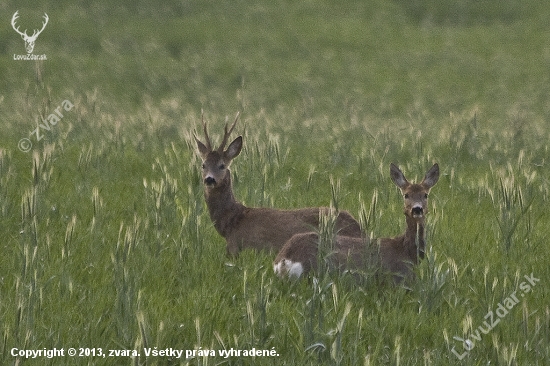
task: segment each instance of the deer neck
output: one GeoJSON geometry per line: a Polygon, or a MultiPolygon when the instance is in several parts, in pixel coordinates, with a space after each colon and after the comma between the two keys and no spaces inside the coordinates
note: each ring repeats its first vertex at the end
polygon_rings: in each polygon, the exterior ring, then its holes
{"type": "Polygon", "coordinates": [[[419,260],[424,258],[425,245],[425,240],[424,231],[425,225],[424,218],[416,219],[406,215],[406,219],[407,227],[404,237],[403,245],[410,258],[412,258],[414,263],[417,263],[419,260]]]}
{"type": "Polygon", "coordinates": [[[218,233],[224,237],[226,237],[235,226],[242,216],[245,206],[235,200],[232,189],[231,175],[228,170],[227,178],[214,188],[205,188],[205,198],[211,219],[218,233]]]}

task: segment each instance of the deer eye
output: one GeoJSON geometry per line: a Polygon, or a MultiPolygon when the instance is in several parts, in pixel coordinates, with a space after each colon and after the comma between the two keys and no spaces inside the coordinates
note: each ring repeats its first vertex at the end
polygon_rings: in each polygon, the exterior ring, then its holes
{"type": "Polygon", "coordinates": [[[219,164],[219,169],[221,170],[225,169],[225,164],[221,164],[220,166],[219,164]]]}
{"type": "Polygon", "coordinates": [[[425,200],[426,198],[427,200],[428,196],[427,192],[424,196],[425,200]]]}
{"type": "Polygon", "coordinates": [[[405,193],[404,196],[405,199],[408,199],[409,198],[409,194],[405,193]]]}
{"type": "Polygon", "coordinates": [[[205,164],[202,164],[202,169],[205,169],[206,165],[205,167],[205,164]]]}

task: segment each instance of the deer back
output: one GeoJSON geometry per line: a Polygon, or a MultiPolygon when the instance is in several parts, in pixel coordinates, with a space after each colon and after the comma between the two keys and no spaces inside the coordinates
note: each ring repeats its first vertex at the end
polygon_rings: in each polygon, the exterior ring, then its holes
{"type": "MultiPolygon", "coordinates": [[[[253,208],[247,207],[236,200],[233,194],[229,166],[231,162],[241,152],[243,141],[242,136],[238,137],[225,149],[228,138],[238,119],[238,113],[235,121],[229,130],[226,124],[222,141],[218,149],[213,149],[207,130],[206,124],[203,117],[203,126],[205,137],[204,144],[195,136],[197,146],[202,158],[202,175],[205,191],[205,197],[210,215],[216,229],[226,240],[228,254],[235,255],[242,249],[251,248],[260,250],[267,249],[279,249],[295,234],[315,230],[319,225],[319,215],[328,213],[329,208],[308,208],[292,210],[281,210],[270,208],[253,208]]],[[[340,211],[337,217],[335,229],[345,235],[362,235],[359,223],[347,211],[340,211]]]]}

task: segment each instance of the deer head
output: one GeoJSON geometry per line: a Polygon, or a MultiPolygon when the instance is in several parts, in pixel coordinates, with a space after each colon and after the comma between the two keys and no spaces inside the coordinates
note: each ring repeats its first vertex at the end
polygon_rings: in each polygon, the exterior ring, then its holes
{"type": "Polygon", "coordinates": [[[213,150],[210,139],[208,135],[206,124],[203,116],[202,120],[204,133],[205,134],[206,144],[202,143],[195,135],[196,142],[203,161],[202,166],[202,175],[203,181],[207,189],[212,189],[229,180],[229,172],[228,168],[232,160],[240,153],[242,146],[242,136],[237,137],[228,147],[224,152],[229,136],[233,130],[239,117],[239,113],[237,113],[235,120],[229,130],[227,124],[225,126],[223,139],[218,149],[213,150]]]}
{"type": "Polygon", "coordinates": [[[25,47],[28,54],[32,53],[34,48],[35,42],[39,34],[43,31],[47,24],[49,19],[46,13],[44,15],[44,21],[40,30],[35,29],[32,36],[28,36],[25,28],[25,32],[21,32],[17,26],[16,28],[16,21],[18,17],[18,11],[16,11],[12,18],[11,23],[13,28],[17,33],[21,35],[25,43],[25,47]]]}
{"type": "Polygon", "coordinates": [[[404,175],[398,167],[391,163],[390,170],[390,174],[393,181],[401,190],[404,200],[404,211],[405,215],[417,221],[422,221],[427,211],[428,195],[431,188],[437,183],[439,176],[439,169],[438,164],[435,164],[429,169],[421,183],[415,184],[408,182],[404,175]]]}

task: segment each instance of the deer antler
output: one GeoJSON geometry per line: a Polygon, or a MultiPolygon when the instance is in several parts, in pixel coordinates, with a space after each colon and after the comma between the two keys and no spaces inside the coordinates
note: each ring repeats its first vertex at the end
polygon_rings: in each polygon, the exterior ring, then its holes
{"type": "Polygon", "coordinates": [[[206,146],[209,151],[213,151],[212,150],[211,142],[208,135],[206,123],[204,120],[204,111],[201,111],[201,120],[203,125],[203,129],[206,141],[206,146]]]}
{"type": "Polygon", "coordinates": [[[232,132],[239,118],[240,114],[240,112],[237,112],[235,119],[231,127],[228,132],[228,129],[227,122],[224,129],[224,136],[221,144],[219,148],[218,149],[219,152],[223,152],[223,148],[224,149],[227,142],[228,138],[232,132]]]}
{"type": "Polygon", "coordinates": [[[19,16],[18,15],[18,11],[16,11],[13,16],[11,22],[11,24],[14,30],[23,37],[28,37],[26,33],[26,28],[24,33],[19,30],[19,27],[16,27],[16,21],[19,16]]]}
{"type": "Polygon", "coordinates": [[[49,20],[48,16],[45,12],[44,17],[44,21],[40,30],[35,29],[32,36],[28,36],[25,29],[22,33],[16,25],[16,21],[18,18],[18,10],[13,15],[11,23],[13,28],[17,33],[21,35],[25,43],[25,47],[28,53],[32,53],[36,39],[45,28],[49,20]]]}
{"type": "Polygon", "coordinates": [[[40,33],[44,30],[49,20],[49,18],[47,14],[45,13],[43,18],[44,18],[45,21],[44,21],[41,29],[39,30],[37,30],[35,29],[32,36],[29,38],[37,38],[40,33]]]}
{"type": "Polygon", "coordinates": [[[40,33],[44,30],[49,20],[49,16],[45,13],[43,17],[44,21],[40,30],[35,29],[32,36],[28,36],[26,33],[26,28],[24,32],[20,31],[18,26],[16,26],[16,20],[19,18],[18,11],[16,11],[13,16],[12,19],[11,24],[14,30],[22,36],[23,38],[28,39],[36,39],[40,33]]]}

